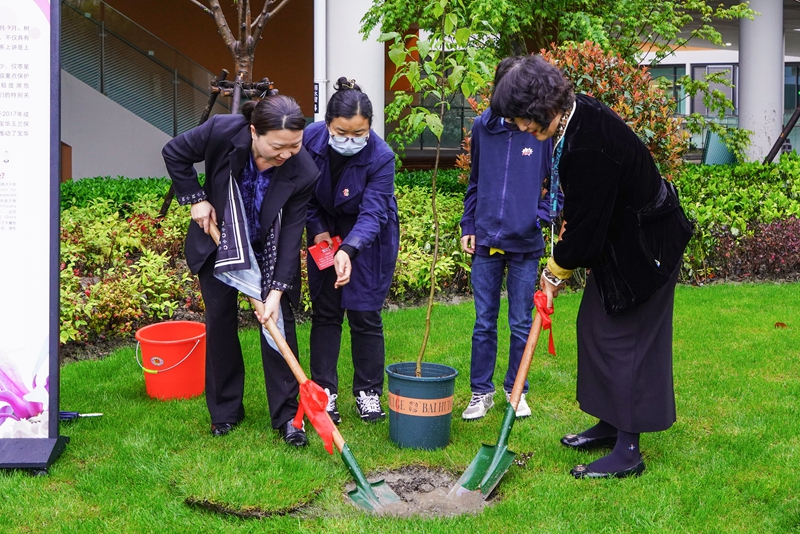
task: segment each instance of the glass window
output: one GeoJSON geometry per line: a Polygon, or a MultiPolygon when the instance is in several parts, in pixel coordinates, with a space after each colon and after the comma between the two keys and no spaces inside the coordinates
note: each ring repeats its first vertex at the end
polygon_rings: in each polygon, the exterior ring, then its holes
{"type": "Polygon", "coordinates": [[[798,67],[795,65],[785,65],[784,109],[791,112],[797,107],[798,93],[798,67]]]}
{"type": "Polygon", "coordinates": [[[661,65],[649,68],[649,72],[654,83],[663,77],[669,84],[668,91],[672,90],[672,96],[678,104],[676,111],[677,114],[686,114],[687,105],[684,99],[684,91],[682,86],[678,83],[678,79],[686,74],[685,66],[669,65],[661,65]]]}
{"type": "MultiPolygon", "coordinates": [[[[696,80],[705,80],[708,75],[723,72],[726,79],[734,84],[734,88],[718,83],[710,84],[710,90],[719,90],[729,99],[733,102],[734,108],[734,115],[738,115],[738,99],[736,98],[735,85],[738,79],[738,65],[692,65],[692,77],[696,80]]],[[[692,100],[692,111],[706,116],[710,113],[703,101],[703,93],[698,93],[692,100]]]]}

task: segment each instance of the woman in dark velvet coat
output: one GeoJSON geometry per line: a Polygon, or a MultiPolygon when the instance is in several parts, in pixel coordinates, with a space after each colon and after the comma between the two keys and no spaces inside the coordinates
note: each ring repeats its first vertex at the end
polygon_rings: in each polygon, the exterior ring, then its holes
{"type": "MultiPolygon", "coordinates": [[[[164,159],[180,205],[192,204],[191,218],[184,252],[190,269],[198,275],[206,310],[206,401],[211,419],[211,434],[224,437],[243,419],[244,365],[238,334],[238,290],[222,281],[216,276],[249,255],[245,251],[250,248],[261,272],[262,294],[266,314],[278,322],[282,316],[286,339],[294,353],[298,353],[292,306],[297,306],[299,299],[299,259],[307,205],[319,173],[312,159],[302,146],[304,119],[301,109],[292,98],[279,95],[243,105],[242,114],[216,115],[203,124],[174,138],[163,149],[164,159]],[[238,210],[232,180],[238,185],[245,214],[239,226],[241,239],[236,239],[236,219],[230,215],[238,210]],[[223,233],[219,248],[208,234],[212,220],[223,233]],[[193,163],[205,161],[206,180],[201,188],[193,163]],[[244,243],[243,253],[232,258],[234,243],[244,243]],[[249,241],[243,238],[241,226],[247,226],[249,241]]],[[[262,334],[261,339],[262,358],[272,425],[290,445],[302,446],[308,443],[303,430],[294,428],[291,423],[298,409],[298,384],[279,352],[270,346],[262,334]]]]}
{"type": "Polygon", "coordinates": [[[494,89],[491,106],[496,115],[513,118],[518,127],[542,140],[553,137],[553,181],[563,188],[565,229],[539,281],[548,298],[548,306],[576,267],[590,269],[577,320],[578,350],[577,399],[583,411],[600,419],[596,425],[580,433],[563,436],[561,444],[577,450],[613,447],[611,453],[587,465],[577,465],[570,473],[577,478],[599,478],[637,476],[646,469],[639,450],[639,434],[668,429],[676,419],[672,369],[672,323],[674,292],[683,252],[693,228],[683,213],[673,186],[662,179],[647,147],[616,113],[592,97],[575,94],[561,71],[539,56],[529,56],[515,66],[494,89]]]}

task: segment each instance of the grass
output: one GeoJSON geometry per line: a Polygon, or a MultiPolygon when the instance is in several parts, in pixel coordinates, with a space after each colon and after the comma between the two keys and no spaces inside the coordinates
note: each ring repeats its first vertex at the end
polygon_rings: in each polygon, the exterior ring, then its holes
{"type": "MultiPolygon", "coordinates": [[[[567,532],[571,533],[678,532],[705,533],[800,532],[800,502],[797,470],[800,454],[800,286],[796,284],[679,286],[676,295],[674,361],[678,422],[668,431],[643,436],[641,444],[648,470],[640,479],[577,482],[567,474],[573,464],[589,462],[603,453],[577,453],[558,445],[560,435],[581,430],[594,423],[575,403],[575,318],[580,298],[578,294],[559,296],[554,317],[557,357],[549,356],[540,342],[530,374],[532,418],[516,422],[509,441],[512,451],[535,453],[525,467],[512,466],[498,485],[499,501],[476,516],[432,519],[371,517],[352,506],[341,494],[350,477],[338,454],[330,457],[315,434],[307,450],[290,449],[270,430],[255,330],[241,333],[247,357],[246,421],[225,439],[212,438],[203,397],[185,401],[163,402],[148,399],[132,348],[121,349],[102,361],[82,361],[62,368],[61,409],[105,413],[104,417],[63,423],[61,432],[72,440],[46,477],[32,477],[21,471],[0,472],[0,532],[299,532],[354,533],[567,532]],[[283,512],[299,507],[302,511],[253,520],[214,512],[186,502],[210,504],[236,512],[283,512]]],[[[495,442],[505,404],[502,399],[483,421],[466,423],[458,417],[469,399],[469,358],[473,304],[436,307],[428,360],[448,364],[459,370],[450,445],[439,451],[400,450],[388,440],[388,423],[366,426],[357,419],[349,393],[352,377],[347,335],[340,364],[343,421],[340,429],[366,474],[405,465],[438,466],[460,475],[484,442],[495,442]]],[[[422,308],[385,313],[388,363],[414,359],[425,319],[422,308]]],[[[507,326],[500,332],[500,356],[494,383],[501,385],[508,342],[507,326]]],[[[308,324],[300,327],[301,359],[307,368],[308,324]]]]}

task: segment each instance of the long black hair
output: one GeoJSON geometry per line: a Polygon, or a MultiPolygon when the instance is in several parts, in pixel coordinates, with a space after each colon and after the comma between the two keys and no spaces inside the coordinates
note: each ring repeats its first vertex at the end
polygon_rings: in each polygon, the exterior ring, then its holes
{"type": "Polygon", "coordinates": [[[371,101],[368,97],[354,81],[341,76],[333,87],[337,90],[330,98],[326,108],[325,118],[326,124],[330,125],[333,119],[340,117],[349,119],[357,115],[366,118],[371,128],[373,117],[373,109],[371,101]]]}
{"type": "Polygon", "coordinates": [[[293,98],[282,95],[273,95],[256,102],[251,100],[241,106],[241,112],[255,128],[257,136],[264,135],[271,130],[286,130],[302,131],[305,127],[306,121],[301,109],[293,98]]]}
{"type": "Polygon", "coordinates": [[[568,81],[561,70],[538,55],[521,57],[516,61],[510,61],[504,65],[509,58],[504,59],[498,67],[495,86],[491,99],[491,110],[497,116],[511,118],[517,117],[532,120],[544,127],[550,124],[556,115],[571,108],[575,100],[572,84],[568,81]],[[504,70],[500,71],[502,65],[504,70]]]}

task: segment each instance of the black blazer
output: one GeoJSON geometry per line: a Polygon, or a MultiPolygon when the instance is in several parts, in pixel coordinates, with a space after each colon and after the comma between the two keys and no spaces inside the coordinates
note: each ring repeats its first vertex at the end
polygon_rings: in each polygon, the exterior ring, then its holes
{"type": "MultiPolygon", "coordinates": [[[[219,218],[228,199],[228,181],[231,177],[238,178],[250,158],[252,140],[248,121],[243,115],[216,115],[203,124],[176,137],[167,143],[162,152],[179,203],[186,204],[205,197],[213,206],[219,218]],[[193,163],[205,161],[206,180],[201,189],[193,163]]],[[[295,279],[299,269],[301,240],[306,218],[306,208],[319,175],[318,167],[305,149],[301,147],[300,152],[275,169],[260,212],[261,226],[260,240],[264,244],[269,229],[282,209],[281,228],[273,280],[294,287],[290,295],[295,306],[299,298],[299,279],[295,279]]],[[[205,262],[216,250],[215,242],[196,224],[190,224],[185,244],[185,255],[191,272],[197,273],[205,262]]]]}

